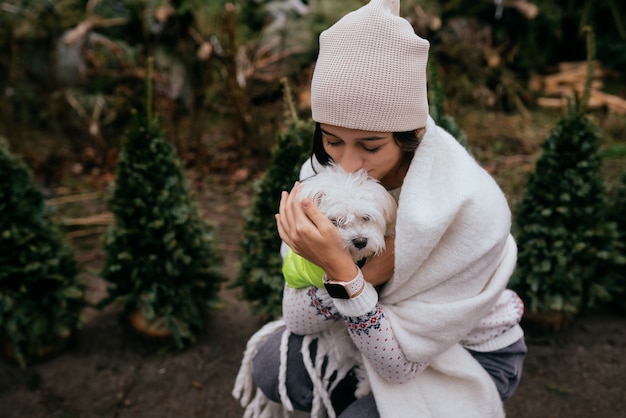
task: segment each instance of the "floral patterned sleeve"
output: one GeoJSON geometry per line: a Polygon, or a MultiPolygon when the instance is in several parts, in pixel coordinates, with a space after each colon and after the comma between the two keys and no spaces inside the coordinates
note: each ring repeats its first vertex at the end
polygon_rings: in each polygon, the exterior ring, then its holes
{"type": "Polygon", "coordinates": [[[406,359],[395,338],[388,319],[377,300],[377,292],[373,287],[367,286],[363,293],[353,300],[338,300],[331,298],[325,290],[314,287],[299,289],[285,288],[283,299],[283,318],[288,329],[294,333],[304,335],[321,332],[328,328],[337,320],[343,320],[354,343],[363,356],[367,358],[381,376],[391,383],[403,383],[411,380],[425,368],[428,364],[411,362],[406,359]],[[337,306],[343,309],[341,314],[337,306]],[[370,310],[371,301],[374,305],[370,310]]]}
{"type": "Polygon", "coordinates": [[[334,304],[332,299],[324,289],[319,289],[313,286],[305,288],[296,289],[285,286],[283,297],[283,318],[288,329],[295,334],[304,335],[312,334],[321,332],[330,327],[334,322],[343,318],[338,312],[334,304]]]}
{"type": "MultiPolygon", "coordinates": [[[[350,335],[353,341],[363,356],[368,359],[370,363],[376,370],[380,376],[390,383],[405,383],[411,380],[427,367],[427,363],[417,363],[407,360],[395,337],[389,321],[385,315],[382,306],[376,301],[375,305],[369,312],[359,315],[354,315],[354,305],[346,309],[346,305],[353,300],[337,301],[338,309],[344,313],[343,317],[350,335]]],[[[371,286],[369,291],[376,292],[371,286]]],[[[368,291],[367,286],[364,292],[368,291]]]]}

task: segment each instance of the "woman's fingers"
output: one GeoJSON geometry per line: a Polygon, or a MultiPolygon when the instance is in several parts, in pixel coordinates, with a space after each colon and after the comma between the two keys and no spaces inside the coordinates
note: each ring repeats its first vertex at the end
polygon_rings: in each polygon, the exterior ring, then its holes
{"type": "Polygon", "coordinates": [[[315,226],[322,236],[325,234],[331,233],[331,234],[335,232],[336,228],[323,214],[315,204],[312,200],[307,198],[303,200],[301,206],[302,212],[306,218],[310,220],[313,225],[315,226]]]}
{"type": "Polygon", "coordinates": [[[296,202],[298,183],[296,182],[290,193],[285,193],[285,204],[283,207],[283,212],[280,214],[285,217],[285,221],[290,227],[290,231],[294,229],[297,225],[298,220],[296,210],[297,212],[297,206],[293,204],[296,202]]]}
{"type": "Polygon", "coordinates": [[[285,231],[285,230],[282,225],[281,218],[279,214],[275,214],[276,223],[278,232],[281,239],[283,241],[290,247],[293,247],[293,243],[291,241],[289,236],[285,231]]]}
{"type": "Polygon", "coordinates": [[[281,238],[288,245],[293,248],[293,242],[291,236],[289,222],[287,215],[288,210],[286,209],[288,198],[288,192],[284,191],[281,193],[281,197],[279,205],[279,213],[275,215],[278,231],[281,238]]]}
{"type": "Polygon", "coordinates": [[[280,237],[284,241],[295,251],[297,252],[298,242],[302,243],[302,239],[306,239],[306,235],[311,233],[314,228],[314,226],[303,211],[297,196],[297,192],[299,183],[296,182],[291,192],[282,191],[279,206],[279,213],[275,216],[280,237]],[[305,238],[301,237],[305,234],[305,238]]]}
{"type": "Polygon", "coordinates": [[[298,197],[298,182],[290,193],[282,191],[279,206],[279,213],[275,215],[278,231],[281,238],[294,252],[326,270],[333,269],[340,274],[344,270],[351,269],[349,273],[354,269],[354,265],[335,226],[324,216],[312,200],[308,199],[301,201],[298,197]]]}

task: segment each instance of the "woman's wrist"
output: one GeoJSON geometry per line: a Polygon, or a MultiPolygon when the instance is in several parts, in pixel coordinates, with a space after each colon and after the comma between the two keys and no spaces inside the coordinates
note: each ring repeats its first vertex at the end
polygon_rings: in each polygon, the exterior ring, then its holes
{"type": "Polygon", "coordinates": [[[333,300],[335,308],[337,309],[340,315],[351,317],[356,317],[366,315],[376,309],[376,305],[378,302],[378,293],[370,284],[366,284],[360,294],[356,297],[349,299],[335,299],[333,300]]]}
{"type": "Polygon", "coordinates": [[[324,274],[323,281],[325,288],[331,297],[339,299],[350,299],[358,297],[362,292],[366,284],[361,271],[357,267],[357,274],[351,281],[339,281],[330,279],[326,274],[324,274]]]}
{"type": "Polygon", "coordinates": [[[350,263],[343,263],[333,268],[325,269],[325,273],[328,279],[335,281],[343,281],[348,282],[354,279],[359,272],[358,268],[350,258],[350,263]]]}

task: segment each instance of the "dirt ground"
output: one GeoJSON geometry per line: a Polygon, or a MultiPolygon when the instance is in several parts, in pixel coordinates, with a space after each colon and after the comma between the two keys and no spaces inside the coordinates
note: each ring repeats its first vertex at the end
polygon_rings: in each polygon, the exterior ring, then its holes
{"type": "MultiPolygon", "coordinates": [[[[115,306],[102,312],[90,310],[86,312],[87,322],[72,345],[59,355],[24,369],[5,359],[0,359],[0,418],[122,418],[211,417],[220,418],[241,417],[243,411],[231,394],[234,381],[247,339],[263,324],[252,312],[248,303],[238,299],[239,291],[224,285],[222,292],[225,308],[212,314],[195,345],[183,352],[167,351],[162,344],[144,339],[118,323],[115,306]]],[[[548,335],[527,329],[529,351],[522,382],[516,394],[505,406],[509,418],[533,417],[608,418],[626,417],[626,317],[601,313],[583,315],[566,330],[548,335]]],[[[235,278],[240,232],[243,222],[242,212],[250,203],[250,188],[246,185],[224,185],[204,190],[203,213],[217,225],[217,240],[224,257],[224,274],[231,280],[235,278]]],[[[84,276],[89,285],[89,297],[95,301],[104,294],[106,284],[97,276],[104,258],[96,234],[73,240],[84,276]]],[[[94,213],[103,209],[95,205],[94,213]]]]}

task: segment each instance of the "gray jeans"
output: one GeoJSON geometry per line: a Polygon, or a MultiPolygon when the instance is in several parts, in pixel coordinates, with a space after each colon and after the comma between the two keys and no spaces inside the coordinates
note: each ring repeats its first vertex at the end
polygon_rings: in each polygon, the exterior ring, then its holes
{"type": "MultiPolygon", "coordinates": [[[[485,353],[468,350],[473,357],[483,366],[493,379],[503,401],[509,399],[516,389],[521,379],[523,363],[528,350],[523,338],[515,343],[500,350],[485,353]]],[[[313,396],[313,385],[305,368],[301,353],[301,348],[303,337],[292,334],[289,339],[286,382],[287,394],[295,409],[306,411],[311,411],[313,396]]],[[[284,329],[280,329],[273,334],[260,346],[253,362],[253,372],[256,384],[271,401],[280,402],[278,387],[278,373],[280,361],[280,347],[281,337],[284,329]]],[[[356,399],[354,395],[357,381],[354,373],[349,373],[337,386],[330,395],[332,403],[338,418],[379,418],[375,401],[372,394],[356,399]]],[[[310,346],[311,362],[315,359],[317,342],[315,339],[310,346]]]]}

